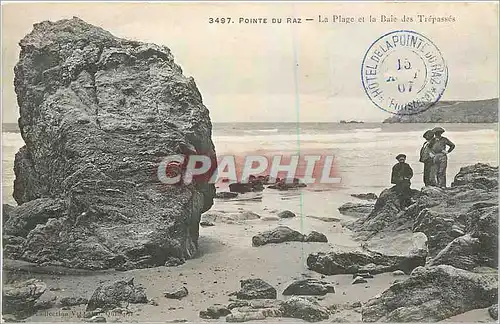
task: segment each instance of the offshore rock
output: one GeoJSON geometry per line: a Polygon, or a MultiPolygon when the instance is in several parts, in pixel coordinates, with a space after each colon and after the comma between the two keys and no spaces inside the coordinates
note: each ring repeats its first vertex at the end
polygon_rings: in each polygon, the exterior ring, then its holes
{"type": "Polygon", "coordinates": [[[166,185],[159,181],[157,171],[164,157],[174,154],[203,154],[215,159],[214,146],[211,139],[211,123],[207,109],[193,79],[183,76],[168,47],[117,38],[105,30],[86,23],[77,17],[53,22],[45,21],[34,25],[33,31],[20,41],[21,52],[15,71],[15,89],[20,109],[19,127],[25,144],[15,156],[14,198],[24,210],[11,212],[5,229],[26,238],[20,258],[34,263],[53,262],[69,267],[93,269],[119,268],[128,269],[163,265],[169,257],[190,258],[197,250],[200,215],[212,206],[215,187],[202,181],[189,184],[166,185]]]}

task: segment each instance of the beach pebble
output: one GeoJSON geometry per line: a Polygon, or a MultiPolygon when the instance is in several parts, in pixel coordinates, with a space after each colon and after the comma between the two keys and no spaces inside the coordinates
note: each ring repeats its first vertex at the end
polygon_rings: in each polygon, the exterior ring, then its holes
{"type": "Polygon", "coordinates": [[[297,216],[292,212],[288,210],[285,210],[278,213],[278,215],[279,218],[292,218],[297,216]]]}
{"type": "Polygon", "coordinates": [[[368,271],[359,271],[355,273],[354,273],[352,278],[355,279],[357,277],[361,277],[366,279],[369,278],[373,278],[373,274],[372,276],[368,271]]]}
{"type": "Polygon", "coordinates": [[[229,314],[226,318],[226,322],[244,322],[256,320],[263,320],[266,318],[262,311],[256,311],[254,312],[239,312],[231,314],[229,314]]]}
{"type": "Polygon", "coordinates": [[[74,306],[76,305],[87,304],[88,300],[88,299],[81,297],[62,297],[60,300],[60,304],[63,306],[74,306]]]}
{"type": "Polygon", "coordinates": [[[169,292],[165,292],[163,293],[166,298],[173,299],[181,299],[187,296],[188,295],[188,291],[186,287],[183,287],[176,290],[169,292]]]}
{"type": "Polygon", "coordinates": [[[169,257],[166,261],[164,265],[167,267],[172,267],[181,265],[185,263],[185,259],[181,258],[173,257],[169,257]]]}
{"type": "Polygon", "coordinates": [[[205,310],[199,312],[199,317],[205,319],[217,319],[220,317],[226,316],[230,314],[231,314],[231,310],[230,310],[224,306],[220,305],[214,305],[209,307],[205,310]]]}
{"type": "Polygon", "coordinates": [[[394,276],[401,276],[406,274],[401,270],[395,270],[397,271],[393,271],[392,274],[394,276]]]}
{"type": "Polygon", "coordinates": [[[368,281],[364,278],[360,276],[357,276],[352,282],[352,284],[368,283],[366,282],[368,281]]]}
{"type": "Polygon", "coordinates": [[[215,226],[215,223],[208,221],[201,221],[200,224],[200,226],[204,227],[208,227],[215,226]]]}

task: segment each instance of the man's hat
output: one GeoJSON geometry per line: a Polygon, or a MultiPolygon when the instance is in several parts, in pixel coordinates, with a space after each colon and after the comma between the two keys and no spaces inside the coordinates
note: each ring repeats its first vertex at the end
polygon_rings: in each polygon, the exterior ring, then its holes
{"type": "Polygon", "coordinates": [[[396,160],[398,160],[402,157],[404,157],[406,160],[406,155],[404,154],[399,154],[396,156],[396,160]]]}
{"type": "Polygon", "coordinates": [[[441,127],[435,127],[435,128],[431,130],[435,133],[443,133],[446,131],[441,127]]]}
{"type": "Polygon", "coordinates": [[[434,135],[434,131],[432,130],[427,130],[423,135],[424,138],[426,138],[432,135],[433,137],[434,135]]]}

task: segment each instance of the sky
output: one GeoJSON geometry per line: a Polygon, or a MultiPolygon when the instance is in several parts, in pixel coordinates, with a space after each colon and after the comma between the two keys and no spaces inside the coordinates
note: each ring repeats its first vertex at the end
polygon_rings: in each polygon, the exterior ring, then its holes
{"type": "Polygon", "coordinates": [[[370,121],[380,121],[390,116],[370,102],[362,87],[360,69],[364,54],[373,42],[382,35],[393,30],[408,29],[415,30],[430,39],[440,50],[448,66],[449,78],[447,88],[441,100],[468,100],[498,98],[498,3],[245,3],[16,3],[2,3],[2,108],[3,122],[17,122],[18,110],[13,84],[13,69],[19,57],[19,41],[32,30],[32,24],[46,20],[54,21],[75,16],[109,31],[119,37],[164,45],[171,49],[176,61],[183,69],[185,75],[194,77],[213,122],[246,122],[250,121],[287,122],[338,121],[342,119],[370,121]],[[331,22],[333,14],[344,17],[393,16],[400,18],[404,15],[415,17],[414,22],[343,23],[331,22]],[[298,24],[239,24],[239,18],[265,18],[269,19],[290,17],[313,18],[315,21],[298,24]],[[430,23],[418,22],[417,14],[436,17],[455,17],[455,22],[430,23]],[[227,24],[208,23],[210,17],[231,17],[235,23],[227,24]],[[318,23],[318,15],[330,18],[330,23],[318,23]]]}

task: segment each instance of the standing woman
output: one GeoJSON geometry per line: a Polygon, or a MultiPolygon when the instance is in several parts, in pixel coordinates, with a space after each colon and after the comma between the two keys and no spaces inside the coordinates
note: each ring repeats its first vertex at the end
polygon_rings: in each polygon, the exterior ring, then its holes
{"type": "Polygon", "coordinates": [[[420,157],[419,161],[424,164],[423,177],[423,181],[425,186],[436,186],[436,173],[434,169],[434,163],[433,159],[435,154],[431,150],[432,140],[434,137],[434,132],[431,130],[427,130],[423,135],[424,139],[426,140],[422,147],[420,151],[420,157]]]}
{"type": "Polygon", "coordinates": [[[448,139],[442,135],[445,131],[442,127],[437,127],[433,129],[435,137],[430,145],[432,153],[435,153],[434,160],[434,165],[437,176],[437,185],[442,188],[446,188],[446,179],[447,159],[447,155],[453,151],[456,145],[448,139]]]}

